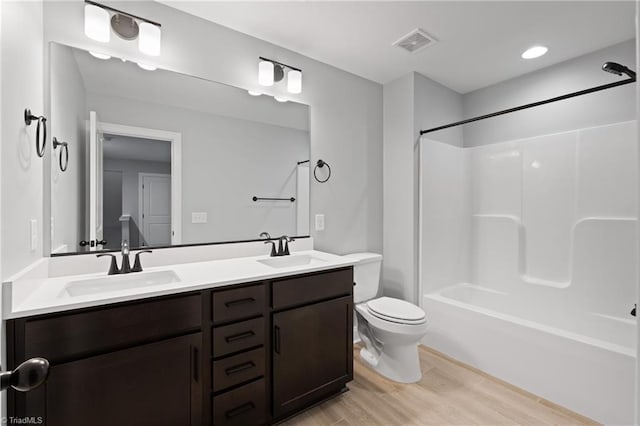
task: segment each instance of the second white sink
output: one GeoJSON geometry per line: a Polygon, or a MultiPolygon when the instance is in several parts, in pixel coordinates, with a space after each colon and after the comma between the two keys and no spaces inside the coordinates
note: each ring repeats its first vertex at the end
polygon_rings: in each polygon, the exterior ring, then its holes
{"type": "Polygon", "coordinates": [[[323,263],[327,261],[306,254],[304,255],[290,255],[279,257],[275,257],[267,259],[262,259],[257,261],[267,266],[274,268],[284,268],[307,265],[314,263],[323,263]]]}
{"type": "Polygon", "coordinates": [[[176,275],[174,271],[158,271],[156,272],[143,272],[109,276],[92,279],[73,281],[67,284],[61,294],[73,297],[127,289],[167,284],[180,282],[180,278],[176,275]]]}

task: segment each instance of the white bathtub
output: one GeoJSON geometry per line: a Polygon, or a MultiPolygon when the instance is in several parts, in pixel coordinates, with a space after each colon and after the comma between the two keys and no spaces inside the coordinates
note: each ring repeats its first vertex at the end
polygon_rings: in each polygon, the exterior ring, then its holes
{"type": "Polygon", "coordinates": [[[540,288],[530,294],[522,291],[511,294],[471,284],[459,284],[423,296],[423,305],[431,324],[423,343],[490,374],[555,403],[605,424],[630,425],[634,423],[635,331],[637,322],[631,317],[615,317],[595,312],[570,311],[571,303],[564,303],[561,298],[540,298],[540,288]],[[543,302],[545,310],[539,309],[543,302]]]}

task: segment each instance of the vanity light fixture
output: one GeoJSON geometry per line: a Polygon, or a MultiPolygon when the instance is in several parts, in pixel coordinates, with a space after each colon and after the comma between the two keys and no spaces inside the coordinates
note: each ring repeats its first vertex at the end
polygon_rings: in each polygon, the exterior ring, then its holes
{"type": "Polygon", "coordinates": [[[105,60],[107,60],[111,58],[111,56],[107,54],[97,52],[93,51],[89,51],[90,54],[94,57],[98,59],[105,60]]]}
{"type": "Polygon", "coordinates": [[[110,34],[112,29],[120,38],[128,41],[138,39],[138,48],[143,53],[152,56],[159,56],[161,49],[161,24],[105,5],[100,4],[90,0],[85,0],[85,34],[91,39],[105,43],[110,41],[110,34]]]}
{"type": "Polygon", "coordinates": [[[271,86],[275,83],[282,81],[285,76],[285,69],[287,69],[287,89],[289,93],[297,94],[302,92],[302,70],[286,64],[270,59],[262,57],[259,57],[260,60],[258,70],[258,81],[261,86],[271,86]]]}
{"type": "Polygon", "coordinates": [[[535,46],[531,47],[524,52],[522,53],[521,57],[524,59],[533,59],[542,56],[547,53],[548,49],[546,46],[536,45],[538,46],[535,46]]]}

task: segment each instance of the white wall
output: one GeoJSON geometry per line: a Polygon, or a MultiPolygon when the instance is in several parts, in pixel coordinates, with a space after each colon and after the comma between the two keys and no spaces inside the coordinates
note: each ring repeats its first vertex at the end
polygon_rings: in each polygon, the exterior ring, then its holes
{"type": "Polygon", "coordinates": [[[80,240],[89,239],[85,232],[85,190],[86,120],[88,116],[85,104],[85,90],[82,79],[71,49],[58,45],[52,45],[50,78],[51,96],[51,104],[49,125],[51,136],[69,144],[69,162],[66,172],[61,172],[58,162],[61,148],[57,149],[52,159],[51,176],[51,196],[54,201],[51,205],[51,215],[54,219],[51,235],[51,248],[53,252],[62,251],[74,251],[80,240]]]}
{"type": "Polygon", "coordinates": [[[228,241],[256,239],[262,230],[274,235],[296,235],[296,203],[287,202],[252,202],[251,196],[288,198],[296,195],[296,173],[297,161],[309,159],[309,134],[305,131],[215,115],[184,109],[121,98],[88,93],[87,104],[89,109],[97,111],[101,121],[113,123],[182,133],[182,242],[187,244],[215,241],[228,241]],[[208,224],[191,224],[191,212],[207,212],[208,224]]]}
{"type": "Polygon", "coordinates": [[[2,13],[2,39],[1,54],[3,62],[2,79],[2,144],[3,152],[1,170],[3,186],[2,191],[2,244],[3,248],[2,265],[3,278],[9,276],[41,257],[43,238],[42,230],[43,218],[43,160],[38,157],[35,151],[35,122],[29,128],[24,124],[23,112],[24,108],[30,108],[34,114],[43,114],[43,8],[41,2],[22,2],[4,1],[2,13]],[[34,251],[30,246],[30,223],[32,219],[37,220],[38,244],[34,251]]]}
{"type": "MultiPolygon", "coordinates": [[[[317,249],[340,253],[366,250],[381,251],[382,244],[382,89],[380,85],[271,44],[153,2],[108,2],[108,4],[162,23],[163,27],[162,54],[156,61],[137,52],[137,43],[127,43],[114,36],[109,44],[98,44],[85,37],[83,29],[83,2],[45,2],[45,41],[55,41],[87,49],[97,49],[111,54],[154,63],[161,67],[245,88],[256,87],[258,56],[270,57],[302,68],[304,73],[303,94],[291,97],[298,101],[310,105],[311,151],[312,161],[322,158],[331,165],[333,172],[331,180],[325,184],[311,183],[311,215],[323,212],[326,216],[326,230],[321,232],[312,232],[317,249]]],[[[273,93],[282,93],[286,88],[278,86],[271,89],[273,93]]]]}
{"type": "MultiPolygon", "coordinates": [[[[464,146],[474,146],[527,137],[631,120],[636,119],[635,88],[633,84],[619,87],[481,121],[464,126],[464,146]]],[[[633,69],[636,61],[635,39],[625,42],[516,78],[463,95],[464,118],[473,117],[609,83],[619,81],[627,77],[620,77],[600,70],[604,62],[611,61],[620,63],[633,69]]]]}
{"type": "MultiPolygon", "coordinates": [[[[418,190],[419,155],[418,131],[422,128],[426,128],[461,119],[462,111],[462,102],[461,95],[417,73],[412,73],[384,85],[384,141],[383,145],[384,167],[384,220],[383,229],[384,239],[382,276],[384,293],[390,296],[402,298],[406,300],[417,301],[418,267],[418,190]]],[[[462,146],[462,131],[454,130],[445,133],[443,137],[448,143],[462,146]]]]}

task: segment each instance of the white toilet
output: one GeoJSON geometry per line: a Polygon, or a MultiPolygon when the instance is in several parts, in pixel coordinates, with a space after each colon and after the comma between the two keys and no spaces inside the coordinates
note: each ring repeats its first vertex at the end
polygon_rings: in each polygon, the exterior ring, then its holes
{"type": "Polygon", "coordinates": [[[359,353],[365,363],[385,377],[401,383],[413,383],[421,380],[422,375],[420,366],[417,346],[422,337],[426,334],[427,324],[425,312],[419,307],[411,303],[398,299],[387,297],[375,298],[379,288],[382,256],[374,253],[355,253],[347,256],[360,261],[354,267],[354,298],[359,334],[365,345],[359,353]]]}

